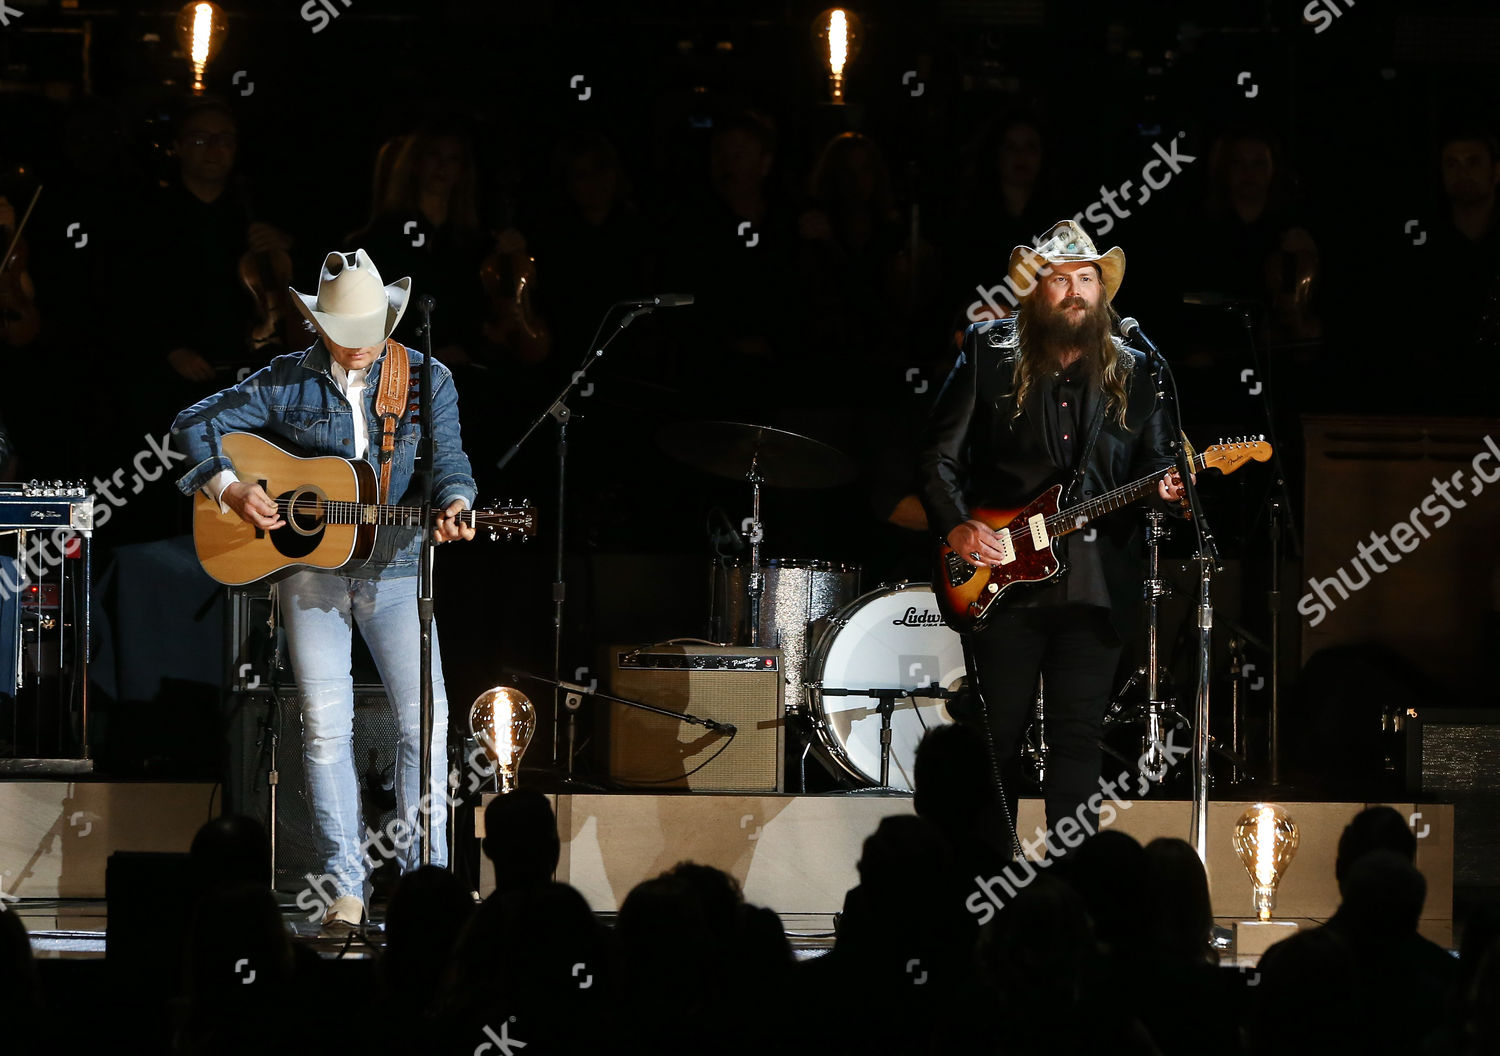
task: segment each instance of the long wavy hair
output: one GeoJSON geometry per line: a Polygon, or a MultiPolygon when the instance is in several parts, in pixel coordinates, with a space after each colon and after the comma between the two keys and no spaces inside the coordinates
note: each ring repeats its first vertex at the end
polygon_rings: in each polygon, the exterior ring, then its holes
{"type": "MultiPolygon", "coordinates": [[[[1106,408],[1122,428],[1126,427],[1127,384],[1135,359],[1115,346],[1112,335],[1118,329],[1119,317],[1109,302],[1102,300],[1100,313],[1092,318],[1103,321],[1085,328],[1082,362],[1089,376],[1102,386],[1107,400],[1106,408]]],[[[1023,308],[1018,314],[1017,329],[1018,353],[1013,371],[1012,388],[1015,395],[1014,417],[1019,417],[1032,396],[1036,379],[1055,369],[1052,358],[1053,351],[1045,331],[1038,322],[1035,309],[1023,308]]]]}

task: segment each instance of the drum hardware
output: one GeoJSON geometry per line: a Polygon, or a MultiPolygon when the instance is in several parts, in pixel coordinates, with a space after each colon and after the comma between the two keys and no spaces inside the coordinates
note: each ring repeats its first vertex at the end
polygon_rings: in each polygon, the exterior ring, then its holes
{"type": "Polygon", "coordinates": [[[1046,759],[1048,752],[1045,728],[1044,689],[1043,676],[1039,674],[1034,705],[1034,719],[1023,743],[1023,755],[1031,760],[1036,782],[1039,787],[1045,788],[1046,774],[1046,759]]]}
{"type": "Polygon", "coordinates": [[[1140,764],[1142,774],[1155,783],[1163,781],[1171,764],[1166,755],[1164,746],[1169,729],[1191,729],[1191,724],[1176,708],[1173,700],[1164,695],[1164,687],[1170,684],[1170,674],[1160,665],[1160,600],[1172,595],[1172,587],[1160,576],[1160,542],[1168,535],[1164,524],[1165,512],[1149,509],[1146,513],[1147,574],[1143,586],[1146,615],[1146,661],[1136,669],[1114,696],[1105,717],[1105,727],[1124,725],[1143,725],[1141,756],[1136,760],[1127,760],[1128,765],[1140,764]],[[1123,698],[1144,681],[1145,701],[1132,707],[1126,705],[1123,698]]]}
{"type": "MultiPolygon", "coordinates": [[[[867,713],[876,711],[881,717],[879,783],[876,787],[860,789],[864,791],[904,792],[910,789],[896,789],[889,786],[889,769],[892,734],[891,723],[896,700],[923,697],[934,699],[947,700],[957,696],[956,692],[943,689],[935,682],[926,687],[914,689],[879,687],[862,689],[826,687],[820,684],[816,687],[819,694],[825,696],[863,696],[878,700],[878,706],[873,709],[865,709],[867,713]]],[[[913,709],[924,730],[928,729],[919,712],[913,709]]]]}
{"type": "MultiPolygon", "coordinates": [[[[750,545],[749,570],[744,595],[748,604],[748,627],[743,639],[752,647],[762,645],[767,629],[763,627],[762,610],[768,579],[760,551],[766,535],[761,513],[762,485],[813,490],[845,484],[856,475],[853,461],[832,446],[799,434],[760,425],[720,421],[678,423],[658,431],[657,444],[671,456],[695,468],[724,478],[749,481],[752,492],[751,516],[740,527],[750,545]]],[[[784,650],[783,676],[788,693],[784,716],[792,718],[805,745],[799,763],[800,787],[805,789],[805,758],[813,742],[808,729],[811,719],[804,719],[803,668],[809,628],[814,619],[811,596],[799,627],[789,626],[773,588],[775,647],[784,650]]],[[[739,642],[732,614],[721,614],[711,597],[710,629],[713,637],[739,642]]]]}
{"type": "Polygon", "coordinates": [[[748,480],[752,490],[752,513],[742,528],[750,543],[750,571],[747,595],[750,613],[750,646],[761,646],[760,611],[766,576],[761,569],[760,547],[766,535],[761,515],[761,485],[813,489],[842,485],[854,477],[854,464],[846,455],[825,443],[794,433],[754,424],[727,422],[689,422],[669,426],[658,432],[658,442],[670,455],[687,464],[722,477],[748,480]]]}
{"type": "Polygon", "coordinates": [[[1169,710],[1180,719],[1174,709],[1160,697],[1159,628],[1159,602],[1170,590],[1160,576],[1159,552],[1161,540],[1165,537],[1164,511],[1150,510],[1146,514],[1147,524],[1146,537],[1148,566],[1145,589],[1147,616],[1146,704],[1143,772],[1155,782],[1163,780],[1170,764],[1164,753],[1164,732],[1162,720],[1169,710]]]}
{"type": "MultiPolygon", "coordinates": [[[[762,646],[782,649],[786,712],[792,716],[806,709],[804,674],[808,652],[835,613],[859,596],[860,566],[824,560],[780,558],[761,558],[764,587],[760,620],[760,635],[762,646]]],[[[715,563],[711,583],[712,619],[729,642],[739,645],[750,645],[745,587],[746,565],[739,562],[715,563]]]]}
{"type": "Polygon", "coordinates": [[[899,583],[881,586],[845,605],[829,620],[809,654],[806,673],[807,721],[811,735],[805,746],[833,773],[864,787],[910,792],[917,743],[929,728],[953,721],[946,707],[961,691],[968,675],[961,637],[937,619],[936,599],[929,584],[899,583]],[[896,707],[898,699],[910,699],[911,707],[896,707]],[[880,724],[869,721],[879,714],[880,724]],[[868,685],[871,689],[846,688],[868,685]]]}

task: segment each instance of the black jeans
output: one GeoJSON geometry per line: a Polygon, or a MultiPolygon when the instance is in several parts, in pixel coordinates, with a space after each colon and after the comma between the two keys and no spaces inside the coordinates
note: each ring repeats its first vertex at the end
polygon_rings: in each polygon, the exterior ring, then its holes
{"type": "MultiPolygon", "coordinates": [[[[1045,731],[1048,748],[1044,793],[1047,825],[1053,831],[1060,817],[1075,816],[1097,829],[1098,807],[1089,810],[1086,803],[1100,788],[1101,756],[1099,742],[1122,646],[1110,622],[1109,612],[1100,606],[1072,605],[1011,609],[996,614],[984,629],[970,638],[975,678],[983,701],[984,715],[997,761],[1003,773],[1018,752],[1020,740],[1033,714],[1038,673],[1043,677],[1045,731]]],[[[1015,800],[1011,781],[1004,789],[1014,818],[1015,800]]],[[[1061,842],[1053,839],[1051,846],[1061,850],[1061,842]]]]}

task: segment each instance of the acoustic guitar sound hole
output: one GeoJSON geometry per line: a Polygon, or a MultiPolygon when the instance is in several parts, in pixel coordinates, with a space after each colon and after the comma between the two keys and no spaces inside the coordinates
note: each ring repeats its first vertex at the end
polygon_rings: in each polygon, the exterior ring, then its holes
{"type": "Polygon", "coordinates": [[[288,558],[300,558],[312,553],[322,541],[324,531],[323,504],[326,498],[319,489],[303,488],[277,496],[277,501],[287,512],[283,515],[286,525],[271,532],[271,539],[278,552],[288,558]]]}

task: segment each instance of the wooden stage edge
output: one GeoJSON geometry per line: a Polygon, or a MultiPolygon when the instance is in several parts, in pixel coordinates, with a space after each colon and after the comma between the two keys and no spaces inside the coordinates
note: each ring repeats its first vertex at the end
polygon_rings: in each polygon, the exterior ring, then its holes
{"type": "MultiPolygon", "coordinates": [[[[841,910],[845,892],[858,882],[856,867],[862,844],[884,816],[913,813],[910,795],[633,794],[553,795],[562,847],[557,879],[578,888],[596,912],[615,912],[633,886],[684,861],[713,865],[739,880],[747,900],[784,914],[830,915],[841,910]]],[[[1276,916],[1322,920],[1332,915],[1340,902],[1334,871],[1338,839],[1351,818],[1372,803],[1279,801],[1300,828],[1300,847],[1278,890],[1276,916]]],[[[1452,921],[1454,836],[1452,804],[1390,803],[1411,821],[1419,837],[1416,863],[1428,883],[1423,922],[1452,921]]],[[[1232,846],[1231,832],[1251,801],[1221,801],[1208,804],[1208,870],[1215,917],[1229,919],[1254,919],[1251,883],[1232,846]]],[[[1188,837],[1191,802],[1140,799],[1119,810],[1111,826],[1145,843],[1162,836],[1188,837]]],[[[1041,799],[1021,800],[1017,827],[1029,834],[1045,824],[1041,799]]],[[[482,895],[493,889],[493,876],[486,861],[481,879],[482,895]]],[[[477,810],[476,833],[483,836],[483,813],[477,810]]]]}

